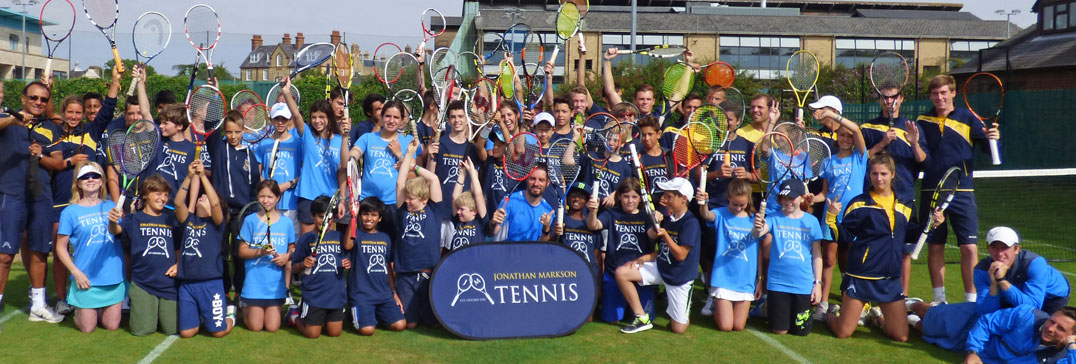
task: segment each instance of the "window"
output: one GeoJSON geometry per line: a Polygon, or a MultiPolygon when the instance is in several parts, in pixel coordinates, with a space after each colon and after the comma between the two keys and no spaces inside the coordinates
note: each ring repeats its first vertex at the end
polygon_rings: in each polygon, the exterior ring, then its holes
{"type": "Polygon", "coordinates": [[[950,43],[950,49],[949,56],[950,66],[956,66],[971,60],[978,58],[978,51],[984,49],[992,47],[998,43],[997,41],[958,40],[952,40],[950,43]]]}
{"type": "Polygon", "coordinates": [[[260,53],[251,53],[249,58],[249,62],[254,63],[258,62],[260,58],[260,53]]]}
{"type": "Polygon", "coordinates": [[[19,39],[18,35],[14,34],[9,34],[9,36],[10,50],[14,51],[18,51],[18,47],[19,39]]]}
{"type": "Polygon", "coordinates": [[[262,79],[263,81],[267,81],[269,77],[268,74],[268,69],[263,69],[262,72],[262,79]]]}
{"type": "Polygon", "coordinates": [[[1068,8],[1067,4],[1060,4],[1055,6],[1055,14],[1054,27],[1059,30],[1064,29],[1068,27],[1068,8]]]}
{"type": "MultiPolygon", "coordinates": [[[[646,34],[636,34],[635,38],[636,44],[636,49],[646,49],[661,45],[680,46],[684,46],[684,37],[680,35],[646,34]]],[[[615,47],[624,50],[630,49],[632,39],[630,34],[617,34],[603,34],[601,48],[604,49],[615,47]]],[[[645,64],[654,59],[650,57],[635,57],[634,61],[638,64],[645,64]]],[[[633,57],[626,57],[622,56],[614,59],[614,65],[626,61],[630,61],[633,57]]]]}
{"type": "Polygon", "coordinates": [[[252,70],[247,69],[245,73],[245,80],[247,81],[251,81],[252,74],[252,70]]]}
{"type": "Polygon", "coordinates": [[[1042,22],[1041,20],[1043,30],[1053,30],[1054,28],[1053,18],[1054,18],[1054,6],[1047,6],[1043,8],[1042,15],[1042,22]]]}
{"type": "Polygon", "coordinates": [[[721,36],[719,40],[720,54],[720,60],[730,64],[738,69],[742,69],[752,73],[759,79],[775,79],[781,76],[785,70],[788,57],[800,49],[801,43],[799,38],[777,37],[755,37],[721,36]]]}
{"type": "Polygon", "coordinates": [[[281,54],[277,54],[275,63],[277,67],[282,67],[283,65],[283,58],[281,54]]]}
{"type": "Polygon", "coordinates": [[[914,40],[906,39],[884,39],[862,38],[837,38],[835,43],[836,55],[836,64],[842,65],[849,68],[853,68],[862,64],[870,64],[874,57],[881,53],[890,51],[898,53],[907,60],[914,59],[915,44],[914,40]]]}

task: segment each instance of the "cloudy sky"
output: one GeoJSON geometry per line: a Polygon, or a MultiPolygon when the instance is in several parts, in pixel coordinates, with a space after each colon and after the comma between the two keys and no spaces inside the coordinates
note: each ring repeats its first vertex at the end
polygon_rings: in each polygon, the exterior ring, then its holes
{"type": "MultiPolygon", "coordinates": [[[[208,3],[215,8],[221,18],[223,35],[213,57],[214,62],[236,72],[250,49],[251,34],[261,34],[266,44],[278,43],[283,33],[304,32],[307,42],[328,41],[328,34],[334,29],[346,34],[346,42],[359,44],[363,50],[372,51],[379,43],[417,44],[421,39],[419,16],[425,8],[436,7],[447,16],[459,16],[462,11],[462,0],[321,0],[306,2],[278,0],[229,0],[225,1],[159,0],[122,0],[117,35],[117,44],[123,58],[133,58],[130,29],[138,15],[151,10],[162,12],[172,23],[173,35],[169,47],[151,63],[162,73],[171,73],[171,65],[192,62],[195,54],[183,33],[183,17],[188,7],[201,2],[208,3]],[[319,5],[324,3],[332,3],[332,8],[319,5]]],[[[92,65],[101,65],[111,57],[106,40],[86,19],[79,0],[72,0],[78,10],[75,34],[64,44],[70,43],[72,58],[83,68],[92,65]]],[[[977,0],[957,1],[935,0],[915,2],[948,2],[965,4],[964,11],[969,11],[983,19],[996,20],[1005,18],[993,12],[999,9],[1020,10],[1021,14],[1013,17],[1012,21],[1023,28],[1035,23],[1035,15],[1029,10],[1034,0],[977,0]]],[[[42,0],[36,5],[27,7],[27,12],[36,16],[40,11],[42,0]]],[[[14,0],[0,0],[0,6],[10,6],[14,0]]],[[[67,57],[67,49],[61,49],[59,57],[67,57]]],[[[12,10],[21,11],[22,6],[14,6],[12,10]]]]}

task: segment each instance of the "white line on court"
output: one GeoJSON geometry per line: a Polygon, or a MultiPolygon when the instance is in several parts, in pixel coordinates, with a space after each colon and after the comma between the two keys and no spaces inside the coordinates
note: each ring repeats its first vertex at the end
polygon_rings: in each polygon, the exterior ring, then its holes
{"type": "Polygon", "coordinates": [[[138,364],[147,364],[151,363],[173,344],[179,337],[178,335],[169,335],[166,339],[156,346],[148,355],[138,362],[138,364]]]}
{"type": "Polygon", "coordinates": [[[769,337],[764,333],[751,329],[745,330],[765,342],[776,348],[796,362],[803,364],[810,364],[811,362],[797,353],[774,339],[769,337]]]}
{"type": "Polygon", "coordinates": [[[14,311],[10,312],[2,317],[0,317],[0,323],[6,322],[15,316],[21,313],[26,313],[24,312],[28,309],[28,305],[27,307],[20,308],[14,311]]]}

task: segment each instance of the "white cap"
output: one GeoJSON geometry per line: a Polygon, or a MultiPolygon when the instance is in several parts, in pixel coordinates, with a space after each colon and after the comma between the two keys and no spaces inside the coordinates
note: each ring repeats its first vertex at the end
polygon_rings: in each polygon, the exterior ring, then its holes
{"type": "Polygon", "coordinates": [[[674,191],[678,192],[684,196],[689,200],[693,199],[694,195],[694,191],[692,185],[687,179],[681,177],[677,177],[664,182],[657,182],[655,186],[665,191],[674,191]]]}
{"type": "Polygon", "coordinates": [[[835,96],[829,95],[825,95],[815,102],[808,105],[811,109],[819,109],[825,107],[830,107],[836,110],[837,113],[839,114],[843,113],[843,107],[841,101],[835,96]]]}
{"type": "Polygon", "coordinates": [[[986,236],[986,240],[988,245],[999,241],[1009,247],[1019,244],[1019,237],[1016,231],[1008,227],[1002,226],[998,226],[989,230],[986,236]]]}
{"type": "Polygon", "coordinates": [[[105,174],[94,164],[86,164],[80,168],[76,176],[76,179],[81,177],[87,174],[94,173],[98,174],[98,175],[102,176],[105,174]]]}
{"type": "Polygon", "coordinates": [[[287,104],[283,102],[278,102],[273,105],[270,111],[270,118],[283,117],[287,119],[292,119],[292,114],[287,104]]]}
{"type": "Polygon", "coordinates": [[[555,126],[554,119],[553,115],[548,112],[541,112],[534,116],[532,127],[536,127],[540,122],[547,122],[551,126],[555,126]]]}

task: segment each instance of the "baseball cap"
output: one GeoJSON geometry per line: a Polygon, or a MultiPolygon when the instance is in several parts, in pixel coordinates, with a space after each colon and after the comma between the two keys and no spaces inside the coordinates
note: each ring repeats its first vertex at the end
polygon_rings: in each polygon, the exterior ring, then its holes
{"type": "Polygon", "coordinates": [[[532,127],[536,127],[540,122],[547,122],[550,126],[554,126],[554,119],[553,115],[547,112],[541,112],[534,116],[532,127]]]}
{"type": "Polygon", "coordinates": [[[585,183],[581,182],[577,182],[569,186],[568,193],[572,193],[571,192],[576,190],[581,191],[589,195],[591,192],[587,185],[585,183]]]}
{"type": "Polygon", "coordinates": [[[287,104],[283,102],[274,103],[270,111],[270,118],[284,117],[291,120],[292,114],[287,104]]]}
{"type": "Polygon", "coordinates": [[[99,167],[93,164],[86,164],[80,168],[77,174],[76,179],[88,174],[93,173],[103,176],[104,174],[99,167]]]}
{"type": "Polygon", "coordinates": [[[694,191],[692,185],[687,179],[681,177],[677,177],[670,180],[656,183],[657,187],[665,191],[674,191],[678,192],[690,200],[694,198],[694,191]]]}
{"type": "Polygon", "coordinates": [[[778,196],[795,198],[806,194],[805,186],[803,182],[796,179],[785,179],[780,185],[778,196]]]}
{"type": "Polygon", "coordinates": [[[815,102],[808,105],[811,109],[819,109],[825,107],[830,107],[836,110],[837,113],[843,113],[843,107],[841,101],[836,97],[831,95],[827,95],[822,97],[815,102]]]}
{"type": "Polygon", "coordinates": [[[1011,228],[1003,226],[999,226],[990,229],[985,237],[988,245],[999,241],[1009,247],[1019,244],[1019,237],[1016,231],[1011,228]]]}

